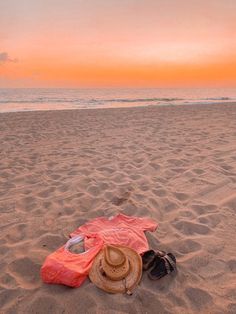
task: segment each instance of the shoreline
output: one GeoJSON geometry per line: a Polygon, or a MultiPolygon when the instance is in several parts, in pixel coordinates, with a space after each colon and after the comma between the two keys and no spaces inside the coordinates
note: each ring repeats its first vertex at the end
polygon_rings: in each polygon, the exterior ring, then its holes
{"type": "Polygon", "coordinates": [[[231,105],[236,105],[236,101],[230,101],[228,102],[205,103],[190,103],[172,104],[166,103],[168,104],[148,105],[132,106],[126,105],[128,106],[112,107],[102,107],[82,108],[70,108],[60,109],[62,108],[56,109],[41,109],[23,110],[5,111],[1,111],[1,108],[0,111],[0,115],[3,114],[15,113],[36,112],[42,112],[47,111],[51,112],[64,111],[76,111],[81,110],[85,111],[89,110],[98,110],[119,109],[129,109],[146,108],[167,107],[190,107],[195,106],[199,107],[204,106],[204,107],[208,106],[231,105]]]}

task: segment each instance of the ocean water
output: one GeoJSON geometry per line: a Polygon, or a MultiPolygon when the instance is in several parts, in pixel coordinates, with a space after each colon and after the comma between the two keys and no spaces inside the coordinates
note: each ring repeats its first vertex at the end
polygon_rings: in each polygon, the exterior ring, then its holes
{"type": "Polygon", "coordinates": [[[189,105],[194,104],[203,104],[225,102],[232,102],[236,101],[236,88],[207,88],[184,88],[163,88],[159,89],[155,88],[135,89],[74,89],[38,88],[26,89],[0,89],[0,112],[21,111],[44,110],[80,109],[104,108],[125,107],[148,106],[178,105],[183,104],[189,105]]]}

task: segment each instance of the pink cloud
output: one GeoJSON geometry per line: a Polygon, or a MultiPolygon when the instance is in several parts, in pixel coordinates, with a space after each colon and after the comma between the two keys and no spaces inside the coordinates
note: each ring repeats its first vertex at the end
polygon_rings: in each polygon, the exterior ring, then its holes
{"type": "Polygon", "coordinates": [[[9,57],[8,53],[4,52],[0,52],[0,64],[8,62],[18,62],[18,59],[15,58],[13,59],[9,57]]]}

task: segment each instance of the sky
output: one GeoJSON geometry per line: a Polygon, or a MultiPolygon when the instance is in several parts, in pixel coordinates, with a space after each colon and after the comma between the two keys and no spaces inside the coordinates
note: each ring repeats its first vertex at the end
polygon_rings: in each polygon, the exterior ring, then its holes
{"type": "Polygon", "coordinates": [[[236,0],[39,0],[0,0],[0,87],[183,87],[236,87],[236,0]]]}

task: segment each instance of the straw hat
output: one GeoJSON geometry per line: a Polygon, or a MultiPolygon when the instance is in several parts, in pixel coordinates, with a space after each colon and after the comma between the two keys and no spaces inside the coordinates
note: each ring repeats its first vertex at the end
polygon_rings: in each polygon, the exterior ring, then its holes
{"type": "Polygon", "coordinates": [[[105,291],[112,293],[125,293],[131,294],[133,289],[137,286],[141,278],[142,274],[142,260],[140,256],[137,252],[132,249],[128,247],[117,245],[107,245],[103,250],[99,252],[95,258],[92,266],[90,270],[89,277],[92,282],[98,287],[105,291]]]}

